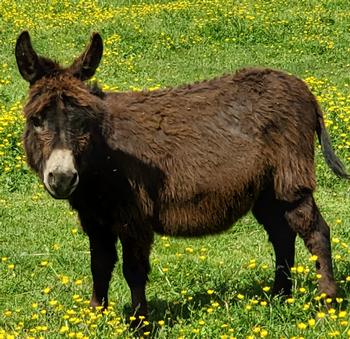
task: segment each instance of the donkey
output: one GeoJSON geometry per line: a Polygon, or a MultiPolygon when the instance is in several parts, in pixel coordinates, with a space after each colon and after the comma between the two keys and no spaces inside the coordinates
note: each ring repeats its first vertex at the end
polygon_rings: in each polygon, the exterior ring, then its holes
{"type": "Polygon", "coordinates": [[[292,286],[290,269],[294,263],[295,241],[297,233],[302,238],[309,251],[317,257],[316,269],[319,274],[319,291],[330,297],[336,296],[336,284],[333,276],[329,228],[314,201],[313,194],[315,188],[314,139],[317,134],[326,162],[337,176],[349,179],[344,166],[334,153],[325,126],[322,112],[315,98],[304,82],[295,77],[276,70],[251,68],[241,70],[236,73],[190,85],[152,91],[130,92],[104,92],[95,85],[83,83],[93,76],[102,57],[103,43],[100,34],[94,33],[85,51],[67,68],[49,59],[40,56],[34,51],[28,32],[23,31],[17,39],[15,54],[20,74],[30,84],[29,97],[24,109],[25,119],[24,146],[29,166],[38,174],[48,192],[56,199],[66,199],[77,212],[83,229],[89,237],[93,283],[91,306],[107,307],[109,282],[117,259],[116,242],[121,241],[123,258],[123,273],[131,292],[132,306],[136,315],[148,315],[145,288],[150,268],[149,258],[154,233],[176,236],[201,236],[223,232],[250,210],[267,231],[275,252],[276,262],[273,295],[290,295],[292,286]]]}

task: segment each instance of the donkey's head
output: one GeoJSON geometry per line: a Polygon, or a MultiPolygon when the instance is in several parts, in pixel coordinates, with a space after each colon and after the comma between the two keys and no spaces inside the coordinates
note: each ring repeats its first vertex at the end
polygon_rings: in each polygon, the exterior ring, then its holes
{"type": "Polygon", "coordinates": [[[37,55],[32,46],[28,32],[22,32],[17,40],[15,53],[19,70],[23,78],[29,82],[30,86],[29,97],[24,109],[26,120],[26,127],[24,135],[24,144],[28,163],[39,175],[50,194],[56,198],[68,198],[77,186],[79,181],[79,175],[84,169],[84,160],[92,147],[91,136],[98,134],[100,120],[104,110],[103,99],[82,82],[93,76],[101,60],[103,47],[101,36],[95,32],[92,36],[91,41],[84,52],[75,60],[71,66],[64,68],[52,60],[37,55]]]}

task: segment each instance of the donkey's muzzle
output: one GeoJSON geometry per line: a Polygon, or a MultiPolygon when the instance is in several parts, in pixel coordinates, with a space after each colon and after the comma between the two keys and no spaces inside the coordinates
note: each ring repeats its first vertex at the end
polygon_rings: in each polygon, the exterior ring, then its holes
{"type": "Polygon", "coordinates": [[[67,149],[55,149],[51,154],[45,164],[43,175],[43,180],[46,188],[53,197],[59,199],[65,199],[69,197],[78,185],[79,180],[79,176],[74,163],[75,163],[73,155],[71,151],[67,149]]]}
{"type": "Polygon", "coordinates": [[[55,198],[62,199],[67,198],[73,192],[77,185],[79,180],[78,174],[76,170],[68,172],[48,172],[48,188],[50,192],[55,198]]]}

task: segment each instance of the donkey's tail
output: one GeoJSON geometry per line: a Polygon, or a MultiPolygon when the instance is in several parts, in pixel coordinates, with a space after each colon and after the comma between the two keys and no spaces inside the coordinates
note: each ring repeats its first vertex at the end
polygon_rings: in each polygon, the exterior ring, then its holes
{"type": "Polygon", "coordinates": [[[341,161],[336,155],[331,144],[330,138],[325,126],[322,110],[317,103],[317,125],[316,130],[318,137],[326,163],[338,177],[343,178],[350,179],[350,175],[346,171],[345,167],[341,161]]]}

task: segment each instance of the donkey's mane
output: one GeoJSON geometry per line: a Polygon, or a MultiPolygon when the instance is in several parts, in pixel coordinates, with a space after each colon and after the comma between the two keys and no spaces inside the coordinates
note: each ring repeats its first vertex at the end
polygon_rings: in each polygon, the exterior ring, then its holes
{"type": "Polygon", "coordinates": [[[87,83],[87,85],[89,89],[90,93],[102,99],[104,99],[106,95],[103,91],[101,87],[97,82],[98,81],[93,81],[95,82],[87,83]]]}

